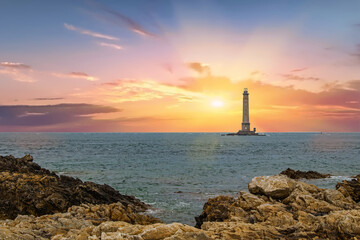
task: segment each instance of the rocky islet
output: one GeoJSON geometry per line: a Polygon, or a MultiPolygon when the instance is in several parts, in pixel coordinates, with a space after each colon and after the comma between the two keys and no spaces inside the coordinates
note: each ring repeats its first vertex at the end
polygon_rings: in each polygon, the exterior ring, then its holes
{"type": "Polygon", "coordinates": [[[288,168],[279,174],[288,176],[289,178],[296,179],[315,179],[328,178],[332,175],[328,174],[324,174],[314,171],[306,171],[294,170],[290,168],[288,168]]]}

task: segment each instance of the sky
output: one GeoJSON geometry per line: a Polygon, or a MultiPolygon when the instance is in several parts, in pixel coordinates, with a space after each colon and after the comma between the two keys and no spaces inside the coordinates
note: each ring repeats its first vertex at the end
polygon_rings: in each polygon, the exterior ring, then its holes
{"type": "Polygon", "coordinates": [[[248,88],[249,94],[251,128],[255,127],[261,132],[360,132],[360,0],[335,1],[331,0],[304,0],[300,1],[280,0],[133,0],[129,1],[103,0],[52,1],[40,0],[0,0],[0,132],[226,132],[234,132],[241,128],[242,114],[242,95],[244,88],[248,88]]]}

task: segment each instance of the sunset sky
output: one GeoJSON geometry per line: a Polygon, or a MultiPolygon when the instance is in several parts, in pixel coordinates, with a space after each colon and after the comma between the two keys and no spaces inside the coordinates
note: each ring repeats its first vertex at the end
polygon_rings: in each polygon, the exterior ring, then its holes
{"type": "Polygon", "coordinates": [[[281,1],[253,0],[155,0],[51,1],[0,0],[0,131],[99,132],[234,132],[241,128],[242,114],[242,94],[244,87],[249,89],[251,126],[262,132],[312,131],[335,132],[360,132],[360,0],[281,1]]]}

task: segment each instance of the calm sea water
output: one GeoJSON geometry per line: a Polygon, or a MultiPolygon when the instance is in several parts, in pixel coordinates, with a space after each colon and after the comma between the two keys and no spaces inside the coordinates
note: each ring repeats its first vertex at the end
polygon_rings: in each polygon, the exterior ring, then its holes
{"type": "Polygon", "coordinates": [[[334,175],[331,179],[311,181],[321,187],[334,188],[336,182],[360,173],[360,133],[270,133],[265,137],[225,137],[218,133],[0,133],[0,155],[13,155],[19,158],[28,153],[34,156],[35,162],[46,168],[60,173],[99,183],[105,183],[125,194],[133,195],[157,208],[152,214],[167,222],[175,221],[194,225],[194,216],[200,215],[204,203],[211,197],[218,195],[235,195],[241,190],[246,190],[248,182],[255,176],[277,174],[288,167],[301,170],[313,170],[334,175]]]}

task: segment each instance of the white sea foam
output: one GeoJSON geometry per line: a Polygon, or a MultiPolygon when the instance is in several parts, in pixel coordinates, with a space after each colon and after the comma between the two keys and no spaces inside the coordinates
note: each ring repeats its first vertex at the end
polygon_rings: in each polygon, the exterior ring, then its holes
{"type": "Polygon", "coordinates": [[[147,210],[146,209],[146,213],[151,215],[161,213],[165,211],[162,209],[156,208],[152,208],[147,210]]]}
{"type": "Polygon", "coordinates": [[[352,181],[350,180],[355,179],[349,176],[331,176],[330,179],[343,180],[352,181]]]}

